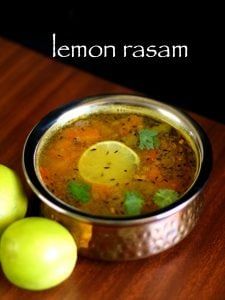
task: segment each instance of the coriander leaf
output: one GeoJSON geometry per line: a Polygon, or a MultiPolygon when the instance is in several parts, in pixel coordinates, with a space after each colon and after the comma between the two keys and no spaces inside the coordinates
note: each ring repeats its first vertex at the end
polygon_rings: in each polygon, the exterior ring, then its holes
{"type": "Polygon", "coordinates": [[[129,215],[135,215],[140,214],[142,207],[144,203],[144,200],[140,194],[136,192],[132,192],[126,192],[125,194],[124,209],[126,214],[129,215]]]}
{"type": "Polygon", "coordinates": [[[154,194],[153,199],[153,201],[158,207],[162,208],[167,206],[173,203],[179,198],[179,194],[175,191],[171,189],[160,189],[154,194]]]}
{"type": "Polygon", "coordinates": [[[159,146],[159,143],[157,135],[158,134],[157,131],[149,129],[143,129],[139,131],[139,147],[141,150],[146,149],[148,150],[156,148],[159,146]]]}
{"type": "Polygon", "coordinates": [[[68,185],[68,189],[70,193],[74,198],[82,203],[86,203],[90,201],[91,196],[90,195],[91,186],[87,184],[75,181],[70,181],[68,185]]]}

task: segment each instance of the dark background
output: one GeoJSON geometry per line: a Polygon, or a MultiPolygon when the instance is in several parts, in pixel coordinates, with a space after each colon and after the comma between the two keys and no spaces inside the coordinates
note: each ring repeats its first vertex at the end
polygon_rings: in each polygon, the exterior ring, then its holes
{"type": "Polygon", "coordinates": [[[131,3],[123,9],[120,4],[106,2],[99,7],[91,7],[89,3],[85,3],[82,8],[78,3],[69,5],[65,3],[48,8],[36,2],[32,3],[31,7],[21,8],[1,8],[0,13],[0,34],[8,38],[40,51],[50,57],[52,53],[52,32],[56,33],[58,42],[62,45],[80,44],[93,45],[113,44],[118,47],[125,44],[157,45],[186,44],[189,49],[189,58],[169,58],[122,59],[118,57],[111,59],[98,58],[94,59],[88,58],[72,59],[62,58],[63,62],[75,65],[107,79],[122,84],[156,99],[196,112],[219,121],[225,122],[222,99],[214,98],[212,107],[212,101],[209,101],[209,93],[210,81],[207,74],[209,63],[204,51],[204,24],[201,18],[202,12],[198,11],[196,5],[175,3],[171,5],[160,2],[158,6],[150,0],[147,5],[131,3]]]}

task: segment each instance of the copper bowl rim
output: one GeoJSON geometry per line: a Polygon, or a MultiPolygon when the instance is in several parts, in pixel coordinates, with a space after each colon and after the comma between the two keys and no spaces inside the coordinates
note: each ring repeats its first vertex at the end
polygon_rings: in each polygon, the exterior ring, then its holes
{"type": "Polygon", "coordinates": [[[110,94],[84,98],[80,100],[76,100],[59,107],[48,114],[36,124],[26,139],[23,150],[22,161],[23,170],[27,181],[34,193],[46,204],[55,210],[61,213],[75,218],[84,222],[104,225],[125,226],[123,225],[129,226],[134,224],[149,223],[164,218],[181,210],[196,198],[202,190],[208,179],[212,166],[212,154],[211,145],[207,136],[203,129],[189,115],[174,107],[152,99],[132,94],[110,94]],[[103,101],[106,99],[110,100],[114,103],[123,104],[126,98],[126,104],[133,104],[131,100],[136,101],[145,101],[145,103],[159,107],[177,116],[178,115],[193,127],[201,143],[202,151],[202,158],[199,169],[199,173],[194,183],[188,191],[176,202],[162,209],[149,213],[143,214],[138,216],[122,217],[113,217],[94,215],[78,210],[74,207],[61,201],[55,197],[45,189],[38,178],[35,168],[35,164],[34,159],[37,145],[40,139],[45,133],[56,121],[60,116],[69,111],[82,105],[89,105],[94,102],[103,101]]]}

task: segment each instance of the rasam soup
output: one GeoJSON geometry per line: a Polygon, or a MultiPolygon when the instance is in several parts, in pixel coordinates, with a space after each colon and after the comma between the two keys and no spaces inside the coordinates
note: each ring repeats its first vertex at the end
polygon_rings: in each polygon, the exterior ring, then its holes
{"type": "Polygon", "coordinates": [[[94,215],[115,216],[127,216],[143,214],[165,207],[178,200],[187,190],[194,181],[196,169],[196,155],[186,139],[179,131],[168,124],[150,117],[132,113],[131,114],[97,113],[69,123],[57,131],[50,137],[41,150],[38,161],[39,176],[48,190],[58,198],[76,208],[94,215]]]}

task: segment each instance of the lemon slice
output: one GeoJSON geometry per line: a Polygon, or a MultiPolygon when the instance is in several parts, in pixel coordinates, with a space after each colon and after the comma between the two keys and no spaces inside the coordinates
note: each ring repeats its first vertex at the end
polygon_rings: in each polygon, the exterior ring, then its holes
{"type": "Polygon", "coordinates": [[[114,141],[103,141],[95,144],[88,148],[82,155],[79,161],[78,166],[79,172],[83,179],[91,183],[103,184],[114,185],[127,182],[131,180],[139,164],[140,160],[138,156],[132,149],[128,147],[124,144],[120,142],[114,141]]]}

